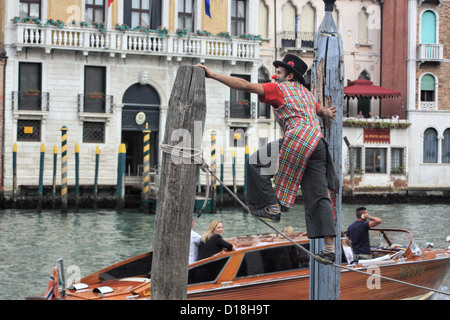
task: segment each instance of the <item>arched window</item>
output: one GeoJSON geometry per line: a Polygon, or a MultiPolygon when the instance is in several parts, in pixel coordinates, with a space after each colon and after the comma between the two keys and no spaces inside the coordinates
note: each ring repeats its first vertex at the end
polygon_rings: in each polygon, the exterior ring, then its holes
{"type": "Polygon", "coordinates": [[[301,43],[301,47],[305,47],[312,48],[314,47],[314,39],[316,27],[315,24],[315,10],[312,5],[308,2],[302,9],[300,21],[300,29],[301,43]]]}
{"type": "Polygon", "coordinates": [[[437,43],[436,26],[436,16],[434,12],[430,10],[428,10],[423,13],[422,18],[421,40],[422,45],[423,44],[433,44],[437,43]]]}
{"type": "Polygon", "coordinates": [[[436,109],[436,80],[434,76],[430,74],[426,74],[421,78],[420,83],[420,109],[427,110],[432,110],[436,109]]]}
{"type": "Polygon", "coordinates": [[[269,10],[263,0],[259,0],[259,11],[258,28],[259,34],[263,39],[267,39],[269,36],[269,29],[268,31],[269,22],[268,24],[269,18],[269,10]]]}
{"type": "Polygon", "coordinates": [[[423,148],[423,162],[426,163],[437,163],[438,157],[438,137],[437,132],[436,130],[432,128],[427,128],[424,133],[423,148]]]}
{"type": "Polygon", "coordinates": [[[450,128],[449,128],[444,131],[442,143],[442,163],[450,163],[450,128]]]}
{"type": "Polygon", "coordinates": [[[282,35],[281,39],[283,47],[295,47],[296,40],[297,36],[296,32],[297,28],[296,27],[297,23],[296,16],[297,16],[295,7],[293,5],[289,0],[282,8],[282,35]]]}
{"type": "Polygon", "coordinates": [[[361,9],[361,10],[358,15],[358,43],[361,44],[368,44],[368,21],[369,17],[367,12],[365,8],[361,9]]]}

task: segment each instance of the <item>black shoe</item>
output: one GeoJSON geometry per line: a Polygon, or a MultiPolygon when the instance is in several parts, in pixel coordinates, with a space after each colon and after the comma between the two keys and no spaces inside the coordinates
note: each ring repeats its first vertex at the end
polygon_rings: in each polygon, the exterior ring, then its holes
{"type": "Polygon", "coordinates": [[[281,217],[280,210],[278,204],[274,205],[268,205],[263,207],[257,208],[250,205],[249,208],[251,213],[255,216],[262,220],[264,220],[270,222],[278,223],[279,222],[281,217]]]}
{"type": "Polygon", "coordinates": [[[331,265],[335,263],[335,253],[331,252],[324,253],[322,250],[317,256],[316,254],[315,260],[319,262],[320,263],[327,265],[331,265]]]}

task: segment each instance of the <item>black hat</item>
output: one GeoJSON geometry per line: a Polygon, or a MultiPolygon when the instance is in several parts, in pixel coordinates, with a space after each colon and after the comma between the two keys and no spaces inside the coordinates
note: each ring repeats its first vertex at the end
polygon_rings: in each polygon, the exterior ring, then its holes
{"type": "Polygon", "coordinates": [[[301,59],[297,56],[290,54],[286,54],[283,60],[284,61],[277,61],[279,60],[273,62],[273,64],[277,69],[280,65],[281,66],[285,68],[290,72],[294,73],[295,77],[302,83],[304,83],[305,82],[303,76],[306,72],[308,68],[307,64],[301,59]]]}

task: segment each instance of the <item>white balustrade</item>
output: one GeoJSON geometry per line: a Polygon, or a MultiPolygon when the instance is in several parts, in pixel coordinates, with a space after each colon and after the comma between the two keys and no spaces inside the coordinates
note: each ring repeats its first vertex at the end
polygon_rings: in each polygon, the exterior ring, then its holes
{"type": "Polygon", "coordinates": [[[135,31],[122,32],[117,30],[109,30],[105,33],[101,32],[95,28],[81,27],[70,27],[59,28],[51,26],[40,27],[32,24],[18,23],[14,25],[16,29],[16,37],[12,40],[19,51],[24,47],[44,47],[48,53],[53,49],[62,48],[83,50],[86,55],[89,51],[108,50],[112,53],[119,53],[123,56],[127,54],[172,54],[180,57],[184,55],[191,55],[204,58],[208,57],[253,60],[259,58],[259,41],[240,39],[225,39],[216,37],[190,36],[179,37],[175,34],[171,34],[167,37],[160,37],[158,33],[143,33],[135,31]]]}

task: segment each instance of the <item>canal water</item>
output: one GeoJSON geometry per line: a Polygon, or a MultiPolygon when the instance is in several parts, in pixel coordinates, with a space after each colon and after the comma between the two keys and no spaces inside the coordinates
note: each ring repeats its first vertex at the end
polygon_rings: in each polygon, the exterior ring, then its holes
{"type": "MultiPolygon", "coordinates": [[[[152,248],[155,220],[155,216],[131,210],[119,214],[114,211],[102,210],[85,210],[81,212],[62,214],[58,211],[45,211],[38,213],[33,210],[10,210],[0,211],[0,300],[22,300],[28,295],[39,295],[44,293],[48,282],[48,277],[58,258],[64,258],[64,265],[67,278],[83,277],[101,268],[130,257],[146,252],[152,248]]],[[[450,244],[446,242],[446,237],[450,235],[450,205],[446,204],[425,205],[419,204],[390,204],[388,205],[367,205],[370,214],[383,219],[383,227],[408,229],[412,232],[418,245],[423,249],[427,242],[434,243],[435,248],[447,248],[450,244]]],[[[240,209],[232,208],[223,210],[215,214],[204,213],[200,218],[195,218],[195,230],[200,234],[205,232],[210,221],[215,218],[224,222],[224,237],[269,232],[273,231],[268,227],[240,209]]],[[[283,212],[281,223],[274,225],[280,230],[285,226],[293,226],[296,232],[305,231],[303,204],[297,204],[288,212],[283,212]]],[[[355,219],[355,212],[358,205],[343,204],[342,229],[345,230],[355,219]]],[[[450,281],[449,273],[439,289],[449,293],[450,281]]],[[[435,294],[434,299],[450,300],[449,295],[435,294]]]]}

